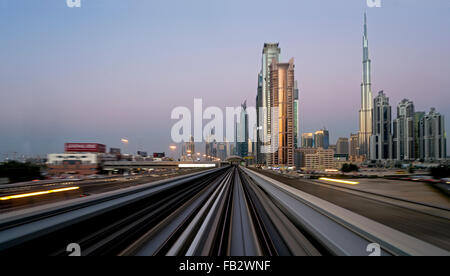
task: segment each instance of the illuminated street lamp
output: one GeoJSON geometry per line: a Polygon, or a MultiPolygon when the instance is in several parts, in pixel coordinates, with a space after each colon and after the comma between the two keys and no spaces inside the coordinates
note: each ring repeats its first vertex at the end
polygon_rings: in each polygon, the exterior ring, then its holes
{"type": "Polygon", "coordinates": [[[172,146],[169,146],[170,151],[171,149],[172,155],[173,156],[171,156],[173,160],[175,160],[174,155],[174,153],[177,148],[175,145],[170,145],[172,146]]]}
{"type": "Polygon", "coordinates": [[[129,145],[129,140],[124,138],[121,138],[121,141],[124,146],[124,154],[128,154],[126,152],[127,148],[128,143],[129,145]]]}

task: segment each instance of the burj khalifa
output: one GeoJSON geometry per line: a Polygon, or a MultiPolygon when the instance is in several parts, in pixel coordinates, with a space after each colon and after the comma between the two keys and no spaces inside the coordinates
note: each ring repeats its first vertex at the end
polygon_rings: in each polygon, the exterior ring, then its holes
{"type": "Polygon", "coordinates": [[[359,112],[360,117],[359,124],[359,154],[369,159],[369,150],[370,148],[369,143],[370,137],[372,134],[372,109],[373,101],[372,97],[371,80],[371,61],[369,57],[368,39],[367,30],[367,17],[365,12],[364,17],[364,24],[363,47],[363,73],[361,87],[361,108],[359,112]]]}

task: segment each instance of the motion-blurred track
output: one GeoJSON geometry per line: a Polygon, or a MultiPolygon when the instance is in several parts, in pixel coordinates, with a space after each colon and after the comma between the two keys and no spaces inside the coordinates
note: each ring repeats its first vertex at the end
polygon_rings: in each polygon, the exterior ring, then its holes
{"type": "Polygon", "coordinates": [[[360,218],[341,210],[342,217],[338,217],[336,211],[331,212],[320,202],[307,201],[302,196],[245,169],[233,166],[193,174],[175,179],[160,181],[65,203],[0,217],[0,255],[68,255],[66,248],[70,243],[80,244],[82,255],[167,255],[198,256],[265,256],[290,255],[368,255],[367,246],[373,243],[380,244],[380,255],[399,255],[426,254],[447,255],[446,251],[427,244],[369,221],[363,221],[371,227],[358,227],[358,223],[350,223],[360,218]],[[398,236],[396,242],[382,237],[398,236]],[[374,234],[373,229],[380,229],[381,235],[374,234]]]}

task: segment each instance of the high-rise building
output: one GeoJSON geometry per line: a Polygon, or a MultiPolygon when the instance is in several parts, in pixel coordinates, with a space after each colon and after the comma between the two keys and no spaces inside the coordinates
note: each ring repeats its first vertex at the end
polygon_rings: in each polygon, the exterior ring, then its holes
{"type": "Polygon", "coordinates": [[[294,83],[294,106],[293,104],[294,112],[294,148],[298,148],[299,146],[299,101],[299,94],[298,83],[296,80],[294,83]]]}
{"type": "Polygon", "coordinates": [[[247,157],[248,155],[248,141],[249,137],[248,128],[248,120],[247,107],[246,100],[241,106],[240,121],[237,125],[236,129],[237,136],[236,134],[237,155],[241,157],[247,157]]]}
{"type": "Polygon", "coordinates": [[[211,128],[211,132],[205,140],[205,154],[207,155],[207,159],[210,160],[211,160],[216,157],[217,157],[217,146],[218,146],[217,142],[215,138],[215,130],[211,128]]]}
{"type": "Polygon", "coordinates": [[[274,60],[270,66],[271,107],[278,111],[273,114],[272,123],[276,131],[279,131],[272,136],[275,141],[272,141],[271,148],[273,153],[269,154],[267,162],[268,166],[286,166],[290,167],[294,166],[294,90],[294,60],[292,59],[287,63],[278,63],[274,60]]]}
{"type": "Polygon", "coordinates": [[[374,100],[373,109],[373,133],[371,137],[370,144],[370,160],[385,160],[392,159],[392,129],[391,125],[392,119],[391,115],[392,111],[389,102],[389,98],[385,95],[383,91],[380,91],[378,95],[374,100]]]}
{"type": "Polygon", "coordinates": [[[324,128],[324,129],[317,131],[314,134],[314,147],[317,148],[321,148],[328,149],[329,145],[329,134],[328,130],[324,128]]]}
{"type": "Polygon", "coordinates": [[[187,157],[188,155],[191,156],[194,152],[195,154],[195,145],[194,138],[195,137],[191,136],[188,142],[185,142],[182,147],[182,156],[187,157]]]}
{"type": "MultiPolygon", "coordinates": [[[[278,63],[279,61],[281,50],[279,47],[279,43],[265,43],[262,53],[262,66],[258,82],[261,81],[258,91],[259,92],[258,99],[260,102],[259,108],[262,108],[262,118],[258,122],[259,129],[261,127],[260,133],[263,142],[259,146],[259,152],[262,153],[261,148],[262,145],[269,146],[270,144],[272,120],[271,117],[272,97],[270,69],[272,62],[278,63]]],[[[266,162],[268,157],[271,153],[262,154],[263,163],[266,162]]]]}
{"type": "Polygon", "coordinates": [[[263,89],[263,81],[262,70],[258,75],[258,85],[257,87],[256,106],[257,123],[256,130],[256,163],[259,164],[264,164],[264,159],[265,161],[264,155],[261,151],[263,132],[264,129],[262,125],[263,117],[262,111],[264,110],[262,109],[263,103],[263,97],[262,93],[263,89]]]}
{"type": "Polygon", "coordinates": [[[363,44],[363,74],[361,86],[361,108],[359,112],[359,155],[365,156],[367,158],[369,154],[369,149],[370,137],[372,134],[372,91],[371,86],[372,82],[371,77],[371,61],[369,57],[368,33],[367,30],[367,17],[364,13],[364,32],[362,44],[363,44]]]}
{"type": "Polygon", "coordinates": [[[228,157],[227,152],[227,146],[228,144],[224,142],[222,142],[217,144],[217,157],[221,159],[223,162],[228,157]]]}
{"type": "Polygon", "coordinates": [[[312,133],[303,133],[302,136],[301,143],[301,147],[304,148],[310,148],[314,147],[314,134],[312,133]]]}
{"type": "Polygon", "coordinates": [[[336,154],[349,154],[349,139],[345,137],[339,137],[336,144],[336,154]]]}
{"type": "Polygon", "coordinates": [[[359,136],[360,135],[351,133],[350,136],[350,141],[349,156],[355,158],[358,156],[359,156],[359,136]]]}
{"type": "Polygon", "coordinates": [[[447,155],[446,140],[445,124],[444,120],[444,116],[439,113],[433,108],[420,120],[419,134],[420,138],[419,149],[420,147],[420,158],[426,161],[432,161],[445,160],[447,155]]]}
{"type": "Polygon", "coordinates": [[[404,98],[397,106],[397,117],[393,123],[393,159],[400,160],[415,160],[415,151],[414,153],[415,145],[414,120],[415,113],[413,102],[404,98]]]}
{"type": "Polygon", "coordinates": [[[420,141],[420,127],[421,121],[424,117],[425,116],[425,112],[420,111],[416,111],[414,115],[414,124],[415,142],[415,146],[414,150],[417,158],[421,158],[420,141]]]}

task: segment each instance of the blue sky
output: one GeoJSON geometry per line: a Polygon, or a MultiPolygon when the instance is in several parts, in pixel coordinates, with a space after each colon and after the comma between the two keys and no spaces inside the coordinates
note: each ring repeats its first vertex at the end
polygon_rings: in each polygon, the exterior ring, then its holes
{"type": "Polygon", "coordinates": [[[264,42],[280,42],[283,61],[295,57],[296,75],[300,88],[300,127],[302,132],[314,131],[324,126],[330,130],[331,141],[357,131],[362,62],[361,48],[363,13],[367,9],[374,96],[381,89],[389,96],[396,117],[395,105],[403,98],[414,100],[417,110],[428,111],[432,106],[447,117],[446,128],[450,130],[450,34],[450,0],[382,0],[382,8],[367,8],[365,0],[307,0],[254,1],[174,0],[154,1],[82,0],[82,8],[68,8],[63,0],[0,0],[0,94],[0,153],[15,152],[26,154],[40,154],[63,151],[63,142],[102,142],[111,147],[120,146],[120,137],[130,139],[130,150],[167,151],[170,143],[171,109],[180,105],[192,107],[194,98],[202,98],[206,106],[237,106],[245,100],[254,105],[258,73],[261,65],[261,52],[264,42]]]}

